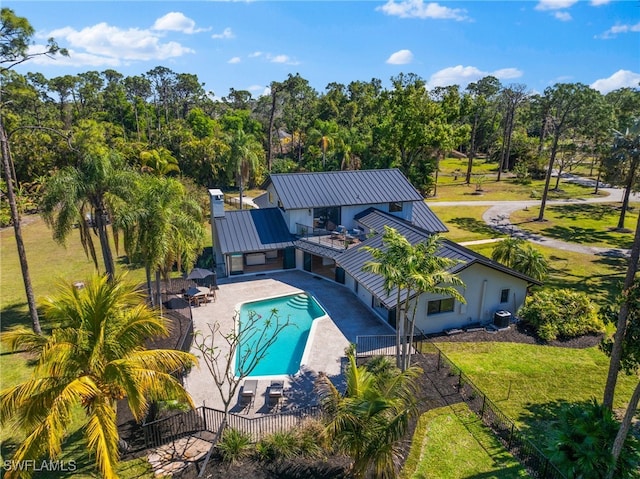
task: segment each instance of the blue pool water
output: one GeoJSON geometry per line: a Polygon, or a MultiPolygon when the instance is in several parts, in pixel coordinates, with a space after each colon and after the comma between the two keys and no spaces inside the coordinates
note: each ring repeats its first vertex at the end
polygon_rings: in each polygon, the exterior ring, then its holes
{"type": "Polygon", "coordinates": [[[239,323],[238,328],[245,326],[251,315],[258,319],[254,333],[240,345],[236,355],[236,372],[241,366],[242,358],[248,355],[250,358],[258,337],[264,333],[264,337],[271,337],[275,329],[276,318],[272,316],[273,310],[277,311],[280,324],[289,319],[290,325],[285,327],[278,335],[276,340],[267,350],[266,356],[261,359],[256,367],[249,375],[254,376],[294,374],[298,372],[311,327],[314,319],[327,315],[324,310],[310,294],[302,293],[251,302],[243,303],[240,308],[239,323]]]}

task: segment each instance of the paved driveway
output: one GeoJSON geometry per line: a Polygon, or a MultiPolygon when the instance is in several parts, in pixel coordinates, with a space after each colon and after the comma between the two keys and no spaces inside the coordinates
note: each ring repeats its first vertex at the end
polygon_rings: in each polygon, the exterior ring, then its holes
{"type": "MultiPolygon", "coordinates": [[[[324,372],[337,384],[342,384],[342,370],[345,360],[344,352],[349,343],[355,341],[357,335],[368,334],[394,334],[393,330],[362,304],[353,293],[343,286],[298,270],[251,276],[239,276],[220,280],[216,301],[192,308],[194,328],[205,333],[209,331],[208,326],[218,322],[222,332],[232,331],[234,313],[240,303],[268,297],[303,291],[312,293],[328,313],[329,317],[318,319],[314,335],[309,338],[310,346],[309,362],[297,375],[284,377],[288,391],[285,407],[305,406],[316,402],[313,385],[318,372],[324,372]]],[[[185,385],[197,406],[204,404],[222,410],[222,401],[206,365],[201,359],[199,367],[193,369],[185,380],[185,385]]],[[[252,409],[243,411],[251,415],[267,412],[266,393],[272,377],[259,377],[256,397],[252,409]]],[[[241,412],[237,394],[231,404],[233,412],[241,412]]],[[[198,350],[192,349],[193,354],[200,355],[198,350]]],[[[224,341],[216,343],[224,347],[224,341]]]]}

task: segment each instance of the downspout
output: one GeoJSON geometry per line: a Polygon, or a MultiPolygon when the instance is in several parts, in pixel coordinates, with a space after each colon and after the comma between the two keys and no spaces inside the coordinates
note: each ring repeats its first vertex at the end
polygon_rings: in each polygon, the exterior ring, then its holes
{"type": "Polygon", "coordinates": [[[479,321],[482,323],[483,319],[483,315],[485,302],[486,290],[487,286],[487,282],[486,278],[483,282],[481,290],[481,298],[479,306],[478,317],[479,321]]]}

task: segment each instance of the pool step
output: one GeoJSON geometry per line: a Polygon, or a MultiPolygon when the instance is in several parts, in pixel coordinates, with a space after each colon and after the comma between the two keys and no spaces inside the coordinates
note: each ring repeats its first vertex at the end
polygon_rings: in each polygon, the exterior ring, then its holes
{"type": "Polygon", "coordinates": [[[308,309],[309,301],[309,296],[302,294],[294,296],[287,301],[287,305],[293,309],[304,310],[308,309]]]}

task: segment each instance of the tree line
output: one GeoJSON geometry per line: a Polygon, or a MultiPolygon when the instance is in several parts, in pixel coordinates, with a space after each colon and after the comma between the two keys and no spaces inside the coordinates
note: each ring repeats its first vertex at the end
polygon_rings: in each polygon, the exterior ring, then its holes
{"type": "Polygon", "coordinates": [[[558,83],[537,94],[522,84],[504,84],[489,75],[463,88],[457,85],[428,89],[425,80],[413,73],[402,73],[392,78],[389,89],[378,79],[328,84],[323,92],[316,91],[305,78],[296,73],[270,83],[269,94],[255,97],[248,91],[231,89],[227,95],[217,100],[195,74],[175,72],[160,65],[141,75],[126,76],[113,69],[47,78],[40,73],[19,74],[9,68],[2,71],[4,121],[11,138],[15,172],[19,185],[33,189],[53,172],[73,162],[69,138],[99,141],[118,153],[130,167],[163,171],[192,178],[198,186],[236,188],[243,179],[251,186],[259,185],[268,172],[316,171],[399,167],[425,195],[436,193],[438,162],[455,149],[467,155],[466,182],[472,182],[474,159],[486,156],[498,164],[498,175],[519,168],[536,177],[567,168],[570,163],[587,160],[610,181],[623,184],[630,165],[608,162],[613,129],[622,132],[631,127],[640,107],[640,89],[624,87],[604,95],[582,83],[558,83]]]}

